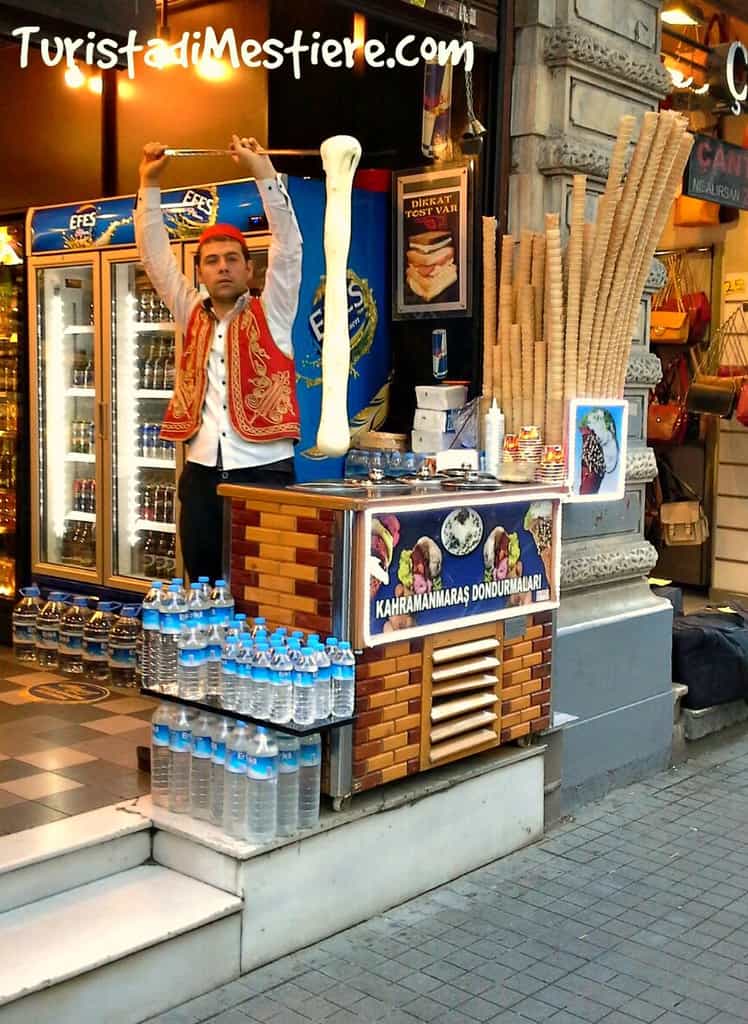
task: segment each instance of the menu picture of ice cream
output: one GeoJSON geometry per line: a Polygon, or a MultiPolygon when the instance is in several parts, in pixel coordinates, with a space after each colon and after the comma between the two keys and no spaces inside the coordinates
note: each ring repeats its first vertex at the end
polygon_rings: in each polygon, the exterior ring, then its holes
{"type": "Polygon", "coordinates": [[[427,313],[469,315],[469,276],[467,272],[467,169],[463,165],[425,173],[405,173],[397,176],[396,203],[396,251],[394,260],[393,317],[398,318],[427,313]]]}
{"type": "Polygon", "coordinates": [[[425,635],[448,628],[502,618],[518,613],[520,609],[556,607],[558,601],[559,501],[550,499],[531,502],[476,502],[465,508],[442,507],[432,508],[395,507],[367,514],[369,552],[368,573],[366,581],[364,629],[366,642],[375,644],[393,638],[393,634],[404,637],[425,635]]]}
{"type": "Polygon", "coordinates": [[[603,399],[591,400],[580,399],[571,403],[569,425],[571,490],[575,501],[606,501],[622,499],[625,489],[627,426],[628,403],[624,400],[603,399]]]}

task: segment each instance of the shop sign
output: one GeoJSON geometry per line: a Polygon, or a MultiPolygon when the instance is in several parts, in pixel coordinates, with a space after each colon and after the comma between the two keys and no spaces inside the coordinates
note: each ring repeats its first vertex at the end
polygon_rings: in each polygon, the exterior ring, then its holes
{"type": "Polygon", "coordinates": [[[432,170],[399,172],[395,177],[394,208],[393,319],[401,319],[434,315],[451,315],[466,316],[470,314],[470,228],[468,184],[468,166],[463,164],[432,170]]]}
{"type": "Polygon", "coordinates": [[[694,146],[685,171],[683,189],[684,195],[748,211],[748,149],[733,145],[711,137],[696,135],[694,146]]]}
{"type": "Polygon", "coordinates": [[[624,497],[625,486],[628,425],[628,402],[624,400],[576,399],[569,404],[568,437],[570,502],[599,502],[620,500],[624,497]]]}
{"type": "Polygon", "coordinates": [[[523,616],[557,606],[560,542],[559,498],[542,495],[533,500],[497,502],[495,498],[476,499],[461,506],[452,503],[429,507],[393,506],[383,510],[367,510],[364,517],[368,565],[363,577],[364,643],[369,646],[515,616],[523,616]]]}
{"type": "Polygon", "coordinates": [[[748,99],[748,82],[745,82],[746,72],[748,68],[748,49],[742,42],[736,41],[731,44],[727,54],[726,69],[726,80],[728,90],[733,100],[732,113],[737,116],[741,115],[743,105],[748,99]],[[738,73],[738,63],[742,64],[742,77],[738,73]],[[739,84],[739,77],[743,78],[743,84],[739,84]]]}

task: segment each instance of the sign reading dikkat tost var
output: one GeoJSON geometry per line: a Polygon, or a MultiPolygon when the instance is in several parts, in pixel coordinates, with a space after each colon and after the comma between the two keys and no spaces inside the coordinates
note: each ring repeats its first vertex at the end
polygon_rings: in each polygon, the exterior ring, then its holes
{"type": "Polygon", "coordinates": [[[557,496],[540,493],[531,500],[498,500],[494,497],[478,497],[472,502],[467,494],[465,505],[392,506],[384,510],[366,510],[364,522],[367,546],[367,566],[364,575],[364,644],[370,646],[558,607],[560,535],[560,504],[557,496]]]}

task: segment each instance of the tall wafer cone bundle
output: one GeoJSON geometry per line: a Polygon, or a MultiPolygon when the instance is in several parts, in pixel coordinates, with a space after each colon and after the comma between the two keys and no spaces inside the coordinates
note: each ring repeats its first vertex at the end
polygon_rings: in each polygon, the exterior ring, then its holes
{"type": "Polygon", "coordinates": [[[498,293],[488,285],[496,280],[495,222],[484,223],[484,396],[495,395],[505,410],[507,432],[516,432],[528,422],[540,426],[547,444],[563,444],[566,402],[576,396],[591,398],[622,395],[633,331],[646,278],[692,145],[683,117],[671,112],[645,114],[639,127],[638,140],[631,150],[637,120],[629,115],[621,119],[604,190],[598,201],[594,223],[585,223],[586,177],[576,175],[572,184],[570,233],[564,254],[559,214],[546,214],[544,233],[522,230],[518,236],[507,235],[502,238],[498,293]],[[497,329],[491,330],[493,318],[498,317],[497,329]]]}

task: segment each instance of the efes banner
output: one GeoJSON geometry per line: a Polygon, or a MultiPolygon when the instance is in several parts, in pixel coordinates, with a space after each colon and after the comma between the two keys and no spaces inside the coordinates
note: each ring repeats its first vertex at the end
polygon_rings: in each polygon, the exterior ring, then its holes
{"type": "Polygon", "coordinates": [[[364,643],[374,645],[558,606],[557,554],[559,550],[560,513],[558,499],[498,503],[486,498],[461,507],[405,508],[366,512],[368,555],[365,598],[364,643]]]}
{"type": "MultiPolygon", "coordinates": [[[[31,251],[33,255],[59,251],[100,249],[115,246],[135,246],[133,219],[134,195],[86,202],[72,205],[34,209],[31,220],[31,251]]],[[[268,229],[259,193],[250,180],[166,190],[162,192],[161,205],[167,230],[172,241],[192,241],[206,228],[218,222],[231,223],[246,232],[268,229]]]]}
{"type": "MultiPolygon", "coordinates": [[[[390,290],[389,237],[390,193],[354,188],[352,196],[352,223],[348,267],[348,323],[351,349],[348,389],[348,408],[352,447],[356,447],[356,435],[380,428],[385,421],[388,409],[389,376],[391,362],[389,328],[390,290]]],[[[289,177],[288,186],[304,241],[303,270],[298,312],[293,331],[293,339],[297,376],[297,393],[301,415],[301,440],[297,447],[295,461],[297,480],[302,481],[343,477],[345,460],[325,458],[315,445],[321,407],[321,357],[324,322],[325,266],[323,237],[325,196],[324,181],[289,177]]]]}

